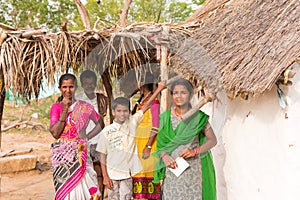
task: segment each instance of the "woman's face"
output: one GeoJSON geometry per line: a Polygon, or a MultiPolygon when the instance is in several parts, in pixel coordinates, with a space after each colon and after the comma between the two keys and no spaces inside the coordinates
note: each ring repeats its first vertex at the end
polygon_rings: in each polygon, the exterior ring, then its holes
{"type": "Polygon", "coordinates": [[[63,97],[66,98],[70,99],[74,97],[75,93],[76,87],[74,80],[70,79],[66,80],[63,80],[61,86],[59,88],[61,92],[63,97]]]}
{"type": "Polygon", "coordinates": [[[181,106],[179,107],[186,106],[190,103],[189,102],[191,97],[191,95],[187,89],[184,85],[176,85],[174,88],[172,96],[173,100],[173,102],[174,102],[176,106],[181,106]]]}

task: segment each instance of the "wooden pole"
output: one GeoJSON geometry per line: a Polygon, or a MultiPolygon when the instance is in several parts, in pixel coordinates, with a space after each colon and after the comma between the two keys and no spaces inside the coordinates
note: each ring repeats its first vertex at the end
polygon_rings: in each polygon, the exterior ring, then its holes
{"type": "MultiPolygon", "coordinates": [[[[160,55],[161,53],[160,60],[161,58],[160,62],[161,80],[168,80],[169,77],[168,72],[168,49],[166,45],[162,44],[160,50],[160,55]]],[[[169,97],[168,97],[169,92],[168,88],[161,92],[161,106],[160,111],[162,112],[166,111],[169,107],[169,97]]],[[[165,35],[169,33],[169,27],[165,27],[164,25],[162,34],[165,35]]]]}
{"type": "MultiPolygon", "coordinates": [[[[2,69],[0,71],[0,153],[2,150],[2,145],[1,147],[2,139],[2,131],[1,127],[2,125],[1,121],[2,121],[3,112],[5,97],[6,91],[4,85],[4,77],[2,69]]],[[[0,194],[1,192],[1,179],[2,181],[1,173],[0,174],[0,194]]],[[[0,171],[1,172],[1,168],[0,171]]]]}
{"type": "Polygon", "coordinates": [[[2,127],[1,129],[2,124],[1,122],[2,120],[4,105],[6,91],[4,85],[4,77],[3,72],[4,71],[0,70],[0,152],[2,149],[2,127]]]}
{"type": "Polygon", "coordinates": [[[105,90],[110,102],[109,102],[108,106],[109,110],[109,118],[111,124],[113,122],[112,107],[111,103],[113,99],[113,97],[111,81],[108,70],[108,67],[103,73],[101,76],[102,82],[104,86],[105,90]]]}

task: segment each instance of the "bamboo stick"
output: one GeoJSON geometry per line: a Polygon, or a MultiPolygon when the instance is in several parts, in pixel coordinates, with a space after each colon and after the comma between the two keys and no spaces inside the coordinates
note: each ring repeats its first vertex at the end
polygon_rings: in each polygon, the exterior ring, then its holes
{"type": "Polygon", "coordinates": [[[40,30],[37,30],[29,31],[22,33],[21,37],[22,36],[24,38],[29,38],[34,35],[39,35],[44,34],[48,31],[44,29],[40,30]]]}
{"type": "Polygon", "coordinates": [[[6,30],[13,30],[13,31],[17,30],[17,29],[11,26],[1,23],[0,24],[0,28],[2,28],[6,30]]]}

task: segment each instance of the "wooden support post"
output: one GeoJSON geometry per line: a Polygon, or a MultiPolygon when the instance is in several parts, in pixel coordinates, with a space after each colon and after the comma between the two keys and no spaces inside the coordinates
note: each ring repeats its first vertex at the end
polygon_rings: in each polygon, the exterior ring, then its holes
{"type": "Polygon", "coordinates": [[[112,83],[109,75],[108,68],[103,72],[103,74],[101,76],[102,82],[104,86],[105,90],[110,102],[109,103],[108,107],[109,109],[109,118],[111,124],[113,122],[112,107],[111,103],[113,99],[112,84],[110,83],[112,83]]]}
{"type": "MultiPolygon", "coordinates": [[[[161,80],[168,80],[169,76],[168,63],[168,49],[166,45],[161,45],[160,52],[161,53],[160,60],[161,58],[160,62],[161,80]]],[[[160,111],[162,112],[166,111],[169,107],[169,92],[168,88],[161,92],[161,106],[160,111]]],[[[169,32],[169,27],[163,27],[163,35],[167,35],[169,32]]]]}
{"type": "Polygon", "coordinates": [[[2,145],[1,147],[2,141],[2,127],[1,129],[2,123],[1,123],[3,115],[4,104],[6,91],[4,85],[4,77],[3,72],[4,71],[0,70],[0,152],[2,149],[2,145]]]}
{"type": "MultiPolygon", "coordinates": [[[[2,150],[2,145],[1,147],[2,139],[2,131],[1,127],[2,125],[1,121],[2,121],[4,105],[5,97],[6,92],[4,82],[4,75],[2,69],[0,71],[0,153],[2,150]]],[[[0,173],[0,175],[0,194],[1,192],[1,184],[2,178],[0,173]]]]}

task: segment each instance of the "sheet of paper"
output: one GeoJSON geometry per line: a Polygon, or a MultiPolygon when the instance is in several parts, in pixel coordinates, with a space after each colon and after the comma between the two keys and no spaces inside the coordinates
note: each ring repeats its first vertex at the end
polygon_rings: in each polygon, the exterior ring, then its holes
{"type": "Polygon", "coordinates": [[[178,177],[189,167],[189,163],[183,158],[181,157],[177,157],[175,160],[178,166],[178,167],[174,169],[170,168],[167,168],[172,172],[178,177]]]}

